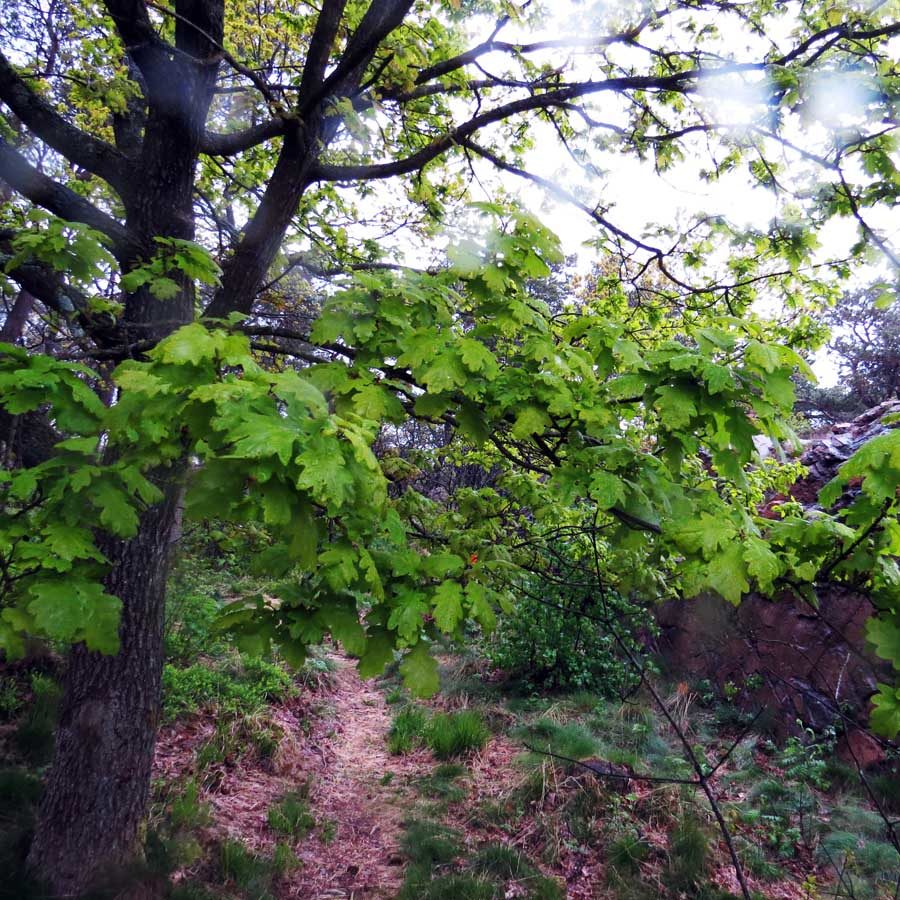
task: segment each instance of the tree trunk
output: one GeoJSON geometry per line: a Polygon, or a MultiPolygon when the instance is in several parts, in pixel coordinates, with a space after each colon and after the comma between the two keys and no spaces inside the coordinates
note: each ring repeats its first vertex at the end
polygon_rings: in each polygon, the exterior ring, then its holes
{"type": "Polygon", "coordinates": [[[72,649],[67,669],[53,763],[39,815],[38,826],[29,855],[29,866],[59,897],[76,896],[106,871],[133,856],[139,827],[145,813],[160,705],[165,587],[181,491],[178,481],[166,485],[164,501],[144,514],[137,537],[102,548],[114,563],[106,589],[123,600],[119,653],[110,657],[87,651],[83,644],[72,649]]]}

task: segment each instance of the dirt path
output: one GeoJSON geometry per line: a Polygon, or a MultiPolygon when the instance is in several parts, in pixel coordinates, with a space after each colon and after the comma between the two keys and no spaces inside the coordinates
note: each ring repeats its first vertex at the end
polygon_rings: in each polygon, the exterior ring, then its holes
{"type": "Polygon", "coordinates": [[[402,880],[403,867],[399,847],[403,819],[413,799],[412,780],[428,772],[433,765],[427,750],[403,757],[390,756],[385,740],[390,726],[390,713],[382,694],[371,681],[361,681],[351,660],[333,657],[337,668],[329,698],[330,713],[317,720],[311,740],[322,753],[321,767],[312,774],[311,805],[319,825],[314,836],[301,842],[297,853],[303,863],[283,896],[291,898],[394,898],[402,880]],[[328,841],[329,823],[333,823],[334,838],[328,841]]]}

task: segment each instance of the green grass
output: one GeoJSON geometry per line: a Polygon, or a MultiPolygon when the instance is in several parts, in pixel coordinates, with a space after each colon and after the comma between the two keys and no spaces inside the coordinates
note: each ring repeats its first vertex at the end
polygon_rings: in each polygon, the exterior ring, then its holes
{"type": "Polygon", "coordinates": [[[413,866],[426,866],[430,868],[449,863],[458,857],[462,848],[457,833],[446,827],[434,822],[415,820],[408,823],[401,842],[401,850],[413,866]]]}
{"type": "Polygon", "coordinates": [[[687,890],[695,887],[702,881],[709,856],[709,840],[705,832],[696,821],[690,818],[686,818],[677,824],[670,837],[667,880],[675,890],[687,890]]]}
{"type": "Polygon", "coordinates": [[[389,752],[394,755],[401,755],[410,752],[422,744],[426,727],[428,722],[426,713],[424,709],[415,705],[409,705],[400,709],[393,717],[387,739],[389,752]]]}
{"type": "Polygon", "coordinates": [[[267,897],[273,873],[271,862],[248,849],[241,841],[227,838],[220,846],[219,859],[221,878],[226,883],[233,883],[254,898],[267,897]]]}
{"type": "Polygon", "coordinates": [[[425,741],[438,759],[446,760],[472,753],[482,748],[487,742],[490,736],[490,732],[480,713],[473,710],[464,710],[459,712],[439,714],[433,716],[425,731],[425,741]]]}
{"type": "Polygon", "coordinates": [[[428,798],[442,800],[448,803],[456,803],[465,797],[465,789],[455,781],[467,772],[465,767],[455,763],[446,763],[439,766],[430,774],[419,779],[416,786],[419,791],[428,798]]]}
{"type": "Polygon", "coordinates": [[[496,886],[487,881],[468,874],[452,874],[430,880],[424,872],[413,870],[408,877],[399,895],[397,900],[497,900],[503,895],[498,893],[496,886]]]}
{"type": "Polygon", "coordinates": [[[538,751],[546,751],[573,759],[582,759],[595,755],[598,749],[598,742],[591,732],[582,725],[575,723],[561,724],[549,719],[540,719],[535,722],[517,729],[513,735],[538,751]]]}
{"type": "Polygon", "coordinates": [[[309,810],[308,802],[305,790],[287,793],[277,804],[269,808],[267,815],[269,827],[277,833],[297,839],[306,835],[315,827],[315,819],[309,810]]]}
{"type": "Polygon", "coordinates": [[[193,829],[207,825],[211,819],[209,805],[199,801],[199,786],[194,780],[188,782],[182,795],[173,800],[169,812],[169,821],[174,829],[193,829]]]}
{"type": "Polygon", "coordinates": [[[639,870],[640,863],[645,860],[649,852],[649,846],[635,833],[627,833],[613,840],[606,849],[606,858],[608,865],[612,867],[619,876],[635,875],[639,870]]]}
{"type": "Polygon", "coordinates": [[[502,844],[492,843],[481,848],[475,856],[472,862],[472,866],[474,870],[494,879],[505,881],[526,877],[535,874],[535,869],[524,855],[510,847],[502,844]]]}

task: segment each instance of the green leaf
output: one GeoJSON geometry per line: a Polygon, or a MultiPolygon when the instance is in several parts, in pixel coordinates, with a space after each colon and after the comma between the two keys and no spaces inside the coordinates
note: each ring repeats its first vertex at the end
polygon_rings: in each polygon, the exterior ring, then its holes
{"type": "Polygon", "coordinates": [[[624,501],[626,495],[625,486],[619,478],[609,473],[601,471],[592,476],[590,483],[590,496],[596,503],[599,509],[609,509],[624,501]]]}
{"type": "Polygon", "coordinates": [[[419,557],[422,571],[428,576],[440,578],[461,573],[465,567],[465,562],[459,555],[445,552],[419,557]]]}
{"type": "Polygon", "coordinates": [[[432,696],[438,691],[440,684],[437,661],[432,657],[424,643],[420,642],[402,659],[399,669],[405,685],[414,697],[427,698],[432,696]]]}
{"type": "Polygon", "coordinates": [[[180,328],[171,335],[161,341],[148,355],[163,362],[178,365],[183,365],[187,363],[198,365],[215,357],[217,346],[217,341],[209,331],[198,323],[193,323],[180,328]]]}
{"type": "Polygon", "coordinates": [[[512,429],[512,435],[519,440],[524,440],[534,434],[542,434],[551,421],[545,411],[535,406],[527,406],[518,414],[512,429]]]}
{"type": "Polygon", "coordinates": [[[893,663],[894,668],[900,670],[900,612],[894,611],[869,618],[866,624],[866,634],[868,639],[873,645],[878,656],[893,663]]]}
{"type": "Polygon", "coordinates": [[[369,628],[367,636],[365,649],[359,660],[358,669],[361,678],[367,678],[376,677],[383,674],[385,667],[394,659],[394,641],[392,633],[385,629],[379,629],[369,628]]]}
{"type": "Polygon", "coordinates": [[[437,589],[434,596],[435,605],[434,612],[434,620],[438,627],[446,633],[452,633],[463,619],[462,598],[462,589],[457,582],[446,580],[437,589]]]}
{"type": "Polygon", "coordinates": [[[297,486],[309,489],[318,500],[327,504],[330,510],[342,507],[351,495],[353,486],[353,477],[346,466],[339,442],[334,438],[317,435],[297,458],[297,462],[302,466],[302,471],[297,481],[297,486]]]}
{"type": "Polygon", "coordinates": [[[468,370],[474,373],[482,373],[489,379],[494,378],[499,371],[499,367],[495,357],[482,343],[470,338],[461,338],[459,344],[462,362],[468,370]]]}
{"type": "Polygon", "coordinates": [[[326,605],[321,612],[322,618],[335,640],[341,643],[349,654],[357,656],[365,652],[366,648],[366,635],[359,621],[358,614],[355,608],[341,607],[326,605]]]}
{"type": "Polygon", "coordinates": [[[777,557],[771,550],[764,540],[754,537],[750,537],[744,543],[743,554],[750,576],[756,579],[762,592],[768,592],[772,588],[774,580],[782,573],[782,566],[777,557]]]}
{"type": "Polygon", "coordinates": [[[133,537],[138,531],[139,518],[130,498],[127,493],[107,479],[96,479],[92,485],[92,503],[100,510],[100,523],[114,535],[125,538],[133,537]]]}
{"type": "Polygon", "coordinates": [[[900,732],[900,687],[878,683],[878,692],[872,698],[873,710],[870,716],[870,725],[874,731],[885,738],[894,739],[900,732]]]}
{"type": "Polygon", "coordinates": [[[734,537],[736,533],[734,527],[730,522],[721,520],[707,513],[703,513],[688,520],[675,520],[669,527],[669,534],[679,547],[691,553],[701,552],[707,558],[721,547],[727,545],[734,537]]]}
{"type": "Polygon", "coordinates": [[[682,387],[663,386],[657,389],[654,405],[660,415],[662,422],[667,429],[676,430],[688,427],[697,411],[694,400],[694,392],[682,387]]]}
{"type": "Polygon", "coordinates": [[[496,615],[487,597],[487,593],[482,584],[470,580],[466,586],[466,596],[469,607],[469,615],[478,622],[485,633],[491,633],[496,626],[496,615]]]}
{"type": "Polygon", "coordinates": [[[706,583],[714,590],[731,603],[735,605],[739,604],[743,595],[749,591],[750,587],[747,577],[747,567],[742,555],[742,549],[739,543],[732,543],[723,551],[713,557],[708,564],[706,583]]]}
{"type": "Polygon", "coordinates": [[[117,653],[119,649],[119,626],[121,610],[121,602],[118,598],[106,594],[100,585],[91,584],[84,587],[81,591],[85,604],[85,620],[80,634],[88,649],[109,655],[117,653]]]}
{"type": "Polygon", "coordinates": [[[33,599],[28,603],[27,609],[34,617],[36,625],[53,640],[71,641],[75,638],[85,621],[84,601],[78,590],[79,583],[72,581],[59,582],[47,581],[39,581],[30,588],[30,593],[33,599]]]}

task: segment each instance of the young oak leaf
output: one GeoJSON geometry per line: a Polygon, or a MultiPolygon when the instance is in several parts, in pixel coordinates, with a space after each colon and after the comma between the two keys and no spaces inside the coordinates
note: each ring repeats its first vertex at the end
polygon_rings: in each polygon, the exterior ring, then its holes
{"type": "Polygon", "coordinates": [[[756,579],[760,589],[764,592],[771,590],[774,581],[782,572],[782,566],[778,558],[763,539],[751,537],[744,542],[743,551],[743,557],[750,575],[756,579]]]}
{"type": "Polygon", "coordinates": [[[743,558],[741,545],[736,542],[731,544],[723,551],[712,558],[708,565],[706,576],[706,584],[735,606],[739,604],[743,595],[749,591],[750,587],[747,577],[747,565],[743,558]]]}
{"type": "Polygon", "coordinates": [[[422,698],[433,696],[439,689],[439,678],[437,661],[432,657],[424,643],[419,642],[405,657],[401,663],[399,669],[405,685],[414,696],[422,698]]]}
{"type": "Polygon", "coordinates": [[[434,620],[438,627],[446,633],[452,633],[463,619],[462,598],[462,587],[455,581],[445,580],[439,586],[435,592],[434,620]]]}

